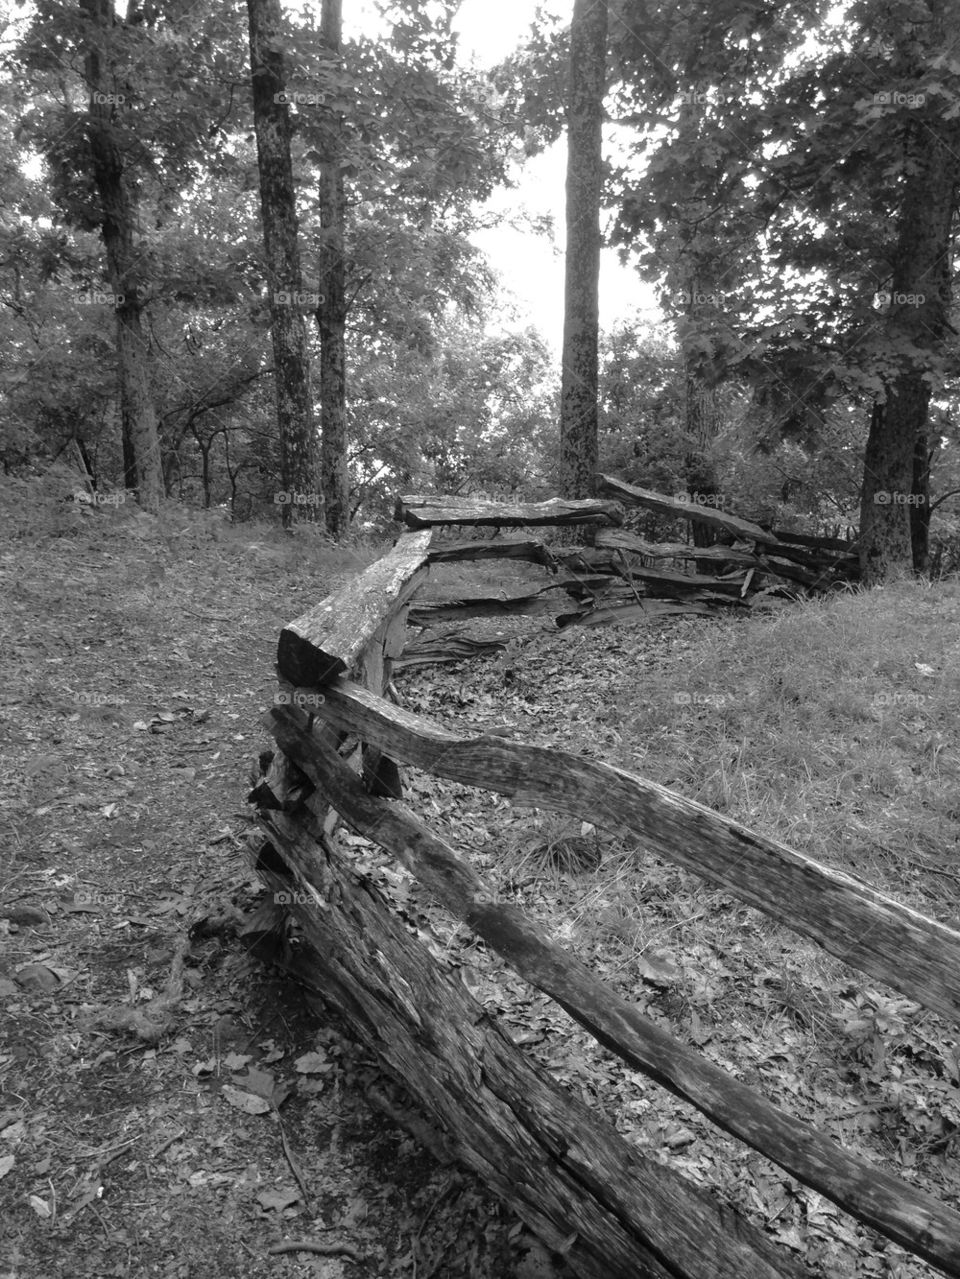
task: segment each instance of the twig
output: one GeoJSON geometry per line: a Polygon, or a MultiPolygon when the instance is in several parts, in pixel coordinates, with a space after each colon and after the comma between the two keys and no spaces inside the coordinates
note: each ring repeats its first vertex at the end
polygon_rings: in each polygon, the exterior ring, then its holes
{"type": "Polygon", "coordinates": [[[903,859],[899,859],[906,864],[925,871],[928,873],[943,876],[956,882],[960,882],[960,874],[931,866],[925,863],[919,862],[909,859],[903,859]]]}
{"type": "Polygon", "coordinates": [[[106,1164],[119,1155],[121,1150],[127,1150],[127,1146],[132,1146],[135,1141],[139,1141],[139,1137],[128,1137],[126,1141],[120,1141],[114,1146],[101,1146],[99,1150],[77,1151],[77,1159],[98,1159],[102,1164],[106,1164]]]}
{"type": "Polygon", "coordinates": [[[642,610],[644,607],[643,601],[635,586],[632,572],[625,552],[619,548],[618,554],[621,561],[623,571],[622,575],[626,581],[635,598],[637,604],[642,610]]]}
{"type": "Polygon", "coordinates": [[[110,1162],[126,1149],[135,1144],[139,1137],[132,1137],[114,1146],[75,1155],[79,1159],[97,1158],[99,1162],[99,1166],[103,1167],[110,1162]]]}
{"type": "Polygon", "coordinates": [[[318,1243],[308,1240],[298,1240],[275,1245],[268,1249],[268,1255],[278,1255],[296,1252],[308,1252],[323,1256],[333,1256],[344,1255],[357,1262],[363,1262],[368,1259],[366,1255],[360,1252],[351,1245],[343,1243],[325,1244],[318,1243]]]}
{"type": "Polygon", "coordinates": [[[187,1131],[184,1127],[180,1132],[175,1134],[162,1143],[158,1148],[151,1152],[151,1159],[154,1160],[167,1150],[167,1149],[186,1135],[187,1131]]]}
{"type": "Polygon", "coordinates": [[[830,1115],[830,1119],[836,1121],[841,1121],[855,1117],[861,1114],[872,1113],[878,1113],[895,1109],[894,1103],[887,1103],[879,1102],[865,1104],[850,1108],[842,1112],[830,1115]]]}
{"type": "Polygon", "coordinates": [[[275,1108],[274,1115],[279,1128],[284,1154],[300,1189],[305,1205],[309,1211],[310,1197],[307,1187],[289,1146],[282,1121],[278,1112],[275,1108]]]}

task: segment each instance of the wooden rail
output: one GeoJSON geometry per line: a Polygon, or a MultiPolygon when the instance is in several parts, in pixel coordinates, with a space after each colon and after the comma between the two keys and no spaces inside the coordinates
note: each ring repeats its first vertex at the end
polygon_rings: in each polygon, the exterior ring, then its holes
{"type": "MultiPolygon", "coordinates": [[[[530,983],[551,996],[603,1045],[854,1216],[955,1278],[960,1279],[960,1213],[840,1146],[823,1133],[777,1108],[638,1012],[544,934],[511,902],[499,901],[466,860],[390,796],[400,794],[398,763],[627,833],[640,844],[818,942],[826,951],[955,1022],[960,1020],[960,933],[885,896],[874,889],[642,777],[584,756],[484,734],[467,738],[399,708],[380,696],[401,653],[407,617],[419,623],[501,610],[502,600],[459,600],[430,608],[416,598],[433,563],[504,553],[555,569],[560,561],[585,575],[507,602],[509,611],[536,614],[557,591],[585,592],[604,556],[656,555],[649,544],[608,526],[618,523],[619,503],[539,503],[535,509],[474,502],[476,523],[506,523],[504,512],[535,522],[607,521],[597,550],[554,555],[539,541],[508,539],[435,545],[431,527],[468,522],[466,508],[447,499],[404,499],[407,522],[419,527],[350,585],[284,628],[277,651],[283,701],[267,717],[280,752],[254,794],[267,840],[259,850],[258,871],[275,893],[297,886],[293,904],[304,942],[288,959],[299,978],[329,1001],[425,1109],[443,1125],[461,1161],[477,1173],[586,1279],[794,1279],[804,1269],[740,1216],[671,1171],[647,1160],[554,1083],[500,1033],[455,977],[438,966],[370,882],[328,838],[338,816],[401,862],[450,911],[530,983]]],[[[734,561],[747,576],[677,585],[672,574],[640,569],[636,584],[696,593],[691,601],[634,598],[639,612],[704,609],[697,592],[727,590],[734,606],[756,572],[776,571],[797,580],[845,560],[844,550],[792,543],[735,517],[697,508],[694,516],[745,540],[746,547],[687,548],[683,558],[734,561]]],[[[671,499],[609,480],[606,492],[675,515],[671,499]]]]}
{"type": "MultiPolygon", "coordinates": [[[[319,736],[312,735],[305,713],[292,706],[271,711],[267,724],[283,751],[307,775],[353,829],[372,838],[401,861],[436,898],[508,962],[525,979],[552,997],[604,1046],[699,1109],[722,1128],[746,1142],[860,1220],[953,1275],[960,1275],[960,1215],[913,1186],[849,1153],[817,1129],[786,1114],[667,1033],[596,979],[586,966],[553,943],[510,902],[500,902],[462,857],[400,807],[369,795],[319,736]]],[[[403,759],[395,740],[383,735],[381,745],[403,759]]],[[[336,705],[339,691],[331,686],[327,705],[336,705]]],[[[559,752],[543,752],[554,761],[559,752]]]]}

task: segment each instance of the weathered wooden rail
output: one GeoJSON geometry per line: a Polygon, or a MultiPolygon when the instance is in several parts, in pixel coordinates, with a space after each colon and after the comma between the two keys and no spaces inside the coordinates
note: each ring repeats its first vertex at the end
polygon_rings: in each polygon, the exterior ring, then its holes
{"type": "MultiPolygon", "coordinates": [[[[286,893],[300,933],[287,961],[304,983],[330,1004],[441,1127],[457,1155],[587,1279],[794,1276],[806,1271],[738,1213],[632,1147],[514,1046],[448,969],[428,952],[370,877],[331,836],[338,818],[393,857],[523,978],[552,997],[603,1045],[855,1217],[952,1276],[960,1276],[960,1213],[838,1145],[822,1132],[782,1111],[638,1012],[485,883],[464,857],[416,818],[399,800],[402,764],[509,796],[519,804],[555,809],[621,832],[812,939],[835,956],[955,1022],[960,1021],[960,934],[844,875],[639,776],[590,759],[489,734],[466,738],[399,708],[382,695],[403,647],[403,629],[433,559],[454,561],[450,546],[433,548],[430,528],[401,536],[393,550],[350,585],[284,628],[277,650],[281,694],[266,723],[279,749],[255,793],[265,838],[257,851],[257,870],[273,893],[286,893]]],[[[551,566],[555,559],[537,543],[496,540],[480,544],[551,566]]],[[[451,507],[418,505],[417,521],[448,519],[451,507]]],[[[565,503],[557,518],[579,523],[574,503],[565,503]]]]}
{"type": "Polygon", "coordinates": [[[405,496],[398,503],[397,514],[413,529],[442,529],[470,525],[500,529],[512,526],[536,527],[549,522],[569,526],[588,524],[593,528],[592,546],[553,554],[542,543],[517,539],[436,544],[431,551],[432,563],[493,557],[501,550],[504,557],[527,559],[557,570],[562,564],[576,576],[540,590],[537,594],[496,601],[466,600],[419,604],[413,622],[424,626],[496,613],[536,616],[555,611],[559,626],[636,622],[671,613],[707,614],[749,606],[757,594],[819,592],[854,579],[859,569],[852,545],[783,531],[773,532],[738,516],[598,475],[597,488],[609,499],[586,502],[500,503],[447,497],[405,496]],[[622,528],[628,505],[704,527],[723,539],[724,544],[701,548],[687,543],[654,543],[622,528]],[[700,571],[667,570],[647,560],[695,560],[700,571]],[[554,607],[548,593],[566,591],[577,604],[569,613],[554,607]]]}

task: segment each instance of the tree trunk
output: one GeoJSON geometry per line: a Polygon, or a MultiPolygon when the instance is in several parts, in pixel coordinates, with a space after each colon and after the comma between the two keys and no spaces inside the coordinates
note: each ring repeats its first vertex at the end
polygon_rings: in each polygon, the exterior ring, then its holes
{"type": "MultiPolygon", "coordinates": [[[[688,366],[685,379],[685,423],[690,449],[685,458],[685,483],[692,502],[696,505],[710,506],[715,509],[719,487],[714,467],[708,458],[709,444],[716,435],[718,426],[718,412],[716,388],[706,385],[699,373],[688,366]]],[[[692,526],[693,543],[695,547],[709,548],[715,541],[715,530],[706,524],[694,522],[692,526]]],[[[697,560],[697,573],[715,572],[717,566],[709,561],[697,560]]]]}
{"type": "Polygon", "coordinates": [[[560,491],[563,497],[578,499],[592,497],[598,462],[598,285],[600,254],[600,204],[602,184],[602,117],[606,82],[607,0],[575,0],[570,36],[571,44],[567,98],[568,154],[566,184],[566,242],[560,438],[560,491]]]}
{"type": "Polygon", "coordinates": [[[88,129],[94,178],[101,204],[101,228],[115,308],[120,410],[126,487],[135,488],[140,506],[151,513],[158,513],[164,490],[155,405],[152,397],[149,351],[143,335],[141,317],[141,277],[138,270],[142,259],[135,247],[136,204],[118,135],[117,117],[124,109],[124,93],[118,93],[106,49],[106,35],[115,20],[111,0],[81,0],[81,7],[92,23],[84,69],[91,96],[88,111],[88,129]]]}
{"type": "MultiPolygon", "coordinates": [[[[328,122],[328,154],[321,166],[319,197],[322,234],[319,267],[319,300],[317,319],[320,337],[321,471],[327,531],[336,539],[341,538],[348,528],[350,514],[347,458],[346,399],[346,322],[344,238],[345,200],[342,160],[342,115],[335,111],[328,122]]],[[[321,37],[336,70],[340,67],[342,34],[342,0],[322,0],[321,37]]]]}
{"type": "Polygon", "coordinates": [[[125,415],[121,411],[121,439],[124,485],[126,490],[137,491],[137,468],[136,459],[129,427],[129,423],[125,415]]]}
{"type": "MultiPolygon", "coordinates": [[[[719,487],[714,467],[708,456],[718,428],[718,408],[716,387],[707,383],[701,364],[702,350],[700,342],[692,343],[692,339],[706,328],[709,315],[717,309],[719,297],[715,284],[716,277],[729,278],[729,273],[717,259],[721,238],[716,218],[709,215],[710,204],[701,196],[694,207],[678,206],[675,212],[679,219],[679,259],[675,273],[685,298],[683,318],[678,325],[678,336],[684,359],[684,399],[687,452],[684,459],[684,477],[688,494],[695,505],[715,508],[719,487]]],[[[696,154],[703,117],[702,109],[697,103],[697,95],[710,87],[693,79],[680,107],[678,144],[696,154]]],[[[695,522],[692,529],[694,547],[709,548],[716,540],[715,530],[706,524],[695,522]]],[[[697,561],[697,572],[710,572],[709,561],[697,561]]],[[[711,203],[717,202],[715,193],[711,192],[711,203]]]]}
{"type": "Polygon", "coordinates": [[[306,328],[302,308],[304,304],[290,144],[291,126],[285,100],[282,23],[279,0],[247,0],[254,118],[257,142],[262,221],[270,302],[282,491],[275,498],[282,507],[285,528],[297,520],[316,520],[321,497],[317,487],[317,464],[306,328]]]}
{"type": "Polygon", "coordinates": [[[930,433],[926,424],[918,434],[914,452],[912,493],[913,503],[909,509],[913,565],[914,573],[925,574],[929,571],[929,529],[931,513],[930,498],[930,480],[932,464],[937,445],[936,440],[931,448],[930,433]]]}
{"type": "MultiPolygon", "coordinates": [[[[887,383],[885,402],[874,406],[866,450],[861,505],[860,555],[862,580],[870,586],[906,574],[915,567],[915,556],[925,559],[923,547],[911,525],[915,478],[915,452],[922,446],[924,451],[931,389],[931,366],[937,362],[946,333],[951,301],[951,242],[960,167],[960,134],[955,121],[942,118],[936,98],[932,107],[918,109],[907,136],[906,188],[899,218],[898,242],[894,258],[887,332],[895,355],[900,355],[901,371],[887,383]]],[[[945,39],[943,6],[931,6],[932,20],[928,48],[939,52],[945,39]]],[[[956,30],[957,0],[949,0],[950,31],[956,30]]]]}

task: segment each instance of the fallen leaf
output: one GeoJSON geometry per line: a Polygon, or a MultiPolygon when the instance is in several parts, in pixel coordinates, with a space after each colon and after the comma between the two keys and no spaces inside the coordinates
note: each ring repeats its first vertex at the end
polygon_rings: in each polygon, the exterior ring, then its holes
{"type": "Polygon", "coordinates": [[[271,1105],[266,1100],[251,1093],[240,1090],[229,1085],[225,1085],[222,1090],[223,1097],[231,1106],[247,1114],[256,1115],[268,1113],[271,1109],[271,1105]]]}
{"type": "Polygon", "coordinates": [[[288,1190],[270,1190],[259,1193],[256,1197],[263,1208],[268,1211],[274,1209],[282,1210],[299,1202],[301,1196],[298,1191],[290,1189],[288,1190]]]}

